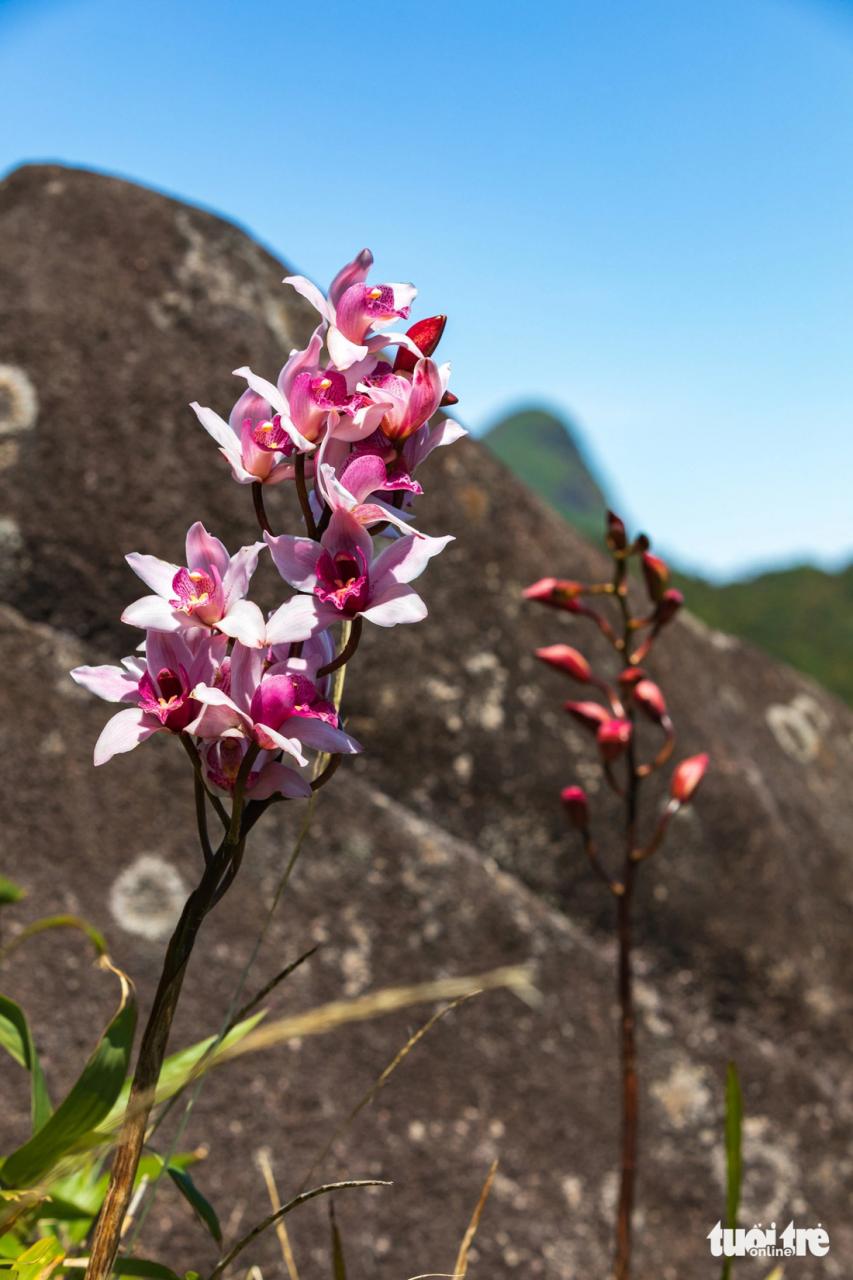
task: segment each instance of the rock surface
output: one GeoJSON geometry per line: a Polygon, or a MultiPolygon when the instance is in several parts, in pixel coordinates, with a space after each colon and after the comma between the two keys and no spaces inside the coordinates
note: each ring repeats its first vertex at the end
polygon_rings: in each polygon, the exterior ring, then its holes
{"type": "MultiPolygon", "coordinates": [[[[533,1011],[507,992],[482,996],[436,1027],[321,1171],[394,1178],[394,1192],[349,1192],[337,1206],[354,1270],[390,1278],[449,1268],[490,1157],[501,1154],[501,1175],[478,1242],[481,1275],[604,1275],[608,1255],[615,1140],[611,906],[566,838],[555,794],[567,781],[582,780],[602,823],[612,806],[595,786],[588,741],[559,711],[567,687],[528,656],[535,645],[566,638],[602,658],[578,623],[520,602],[520,587],[544,573],[595,577],[603,559],[473,442],[437,454],[426,473],[419,525],[458,538],[423,581],[432,616],[423,626],[370,634],[347,686],[350,725],[369,749],[324,795],[305,855],[261,954],[258,982],[316,940],[324,944],[275,1000],[288,1011],[363,990],[534,957],[544,1005],[533,1011]]],[[[4,723],[27,726],[3,757],[7,817],[2,868],[31,889],[16,918],[74,909],[107,929],[115,953],[150,997],[170,913],[195,873],[186,778],[173,778],[167,741],[93,771],[89,750],[108,709],[73,687],[63,673],[77,661],[117,657],[131,647],[117,616],[136,590],[121,555],[131,548],[177,558],[188,519],[199,517],[230,546],[254,537],[247,492],[230,482],[215,449],[183,405],[195,398],[226,411],[235,395],[228,370],[248,361],[269,377],[312,323],[300,301],[279,286],[283,267],[232,225],[146,190],[85,172],[38,166],[16,171],[0,185],[0,490],[2,494],[4,723]]],[[[824,1222],[833,1250],[819,1265],[798,1259],[798,1277],[842,1275],[853,1244],[846,1225],[849,1010],[853,716],[806,679],[688,618],[673,627],[650,666],[667,691],[684,754],[707,748],[715,762],[698,801],[643,876],[638,932],[645,1092],[638,1276],[681,1276],[708,1267],[706,1233],[721,1214],[720,1111],[725,1060],[736,1058],[744,1081],[747,1116],[745,1219],[824,1222]]],[[[212,1144],[200,1177],[235,1235],[260,1215],[264,1192],[250,1154],[270,1145],[283,1192],[294,1189],[313,1154],[427,1012],[414,1011],[244,1060],[212,1078],[191,1121],[190,1139],[212,1144]]],[[[180,1044],[216,1028],[282,866],[297,817],[268,819],[235,889],[206,928],[175,1036],[180,1044]]],[[[56,1094],[72,1077],[113,997],[68,937],[16,954],[3,986],[30,1007],[56,1094]]],[[[145,1227],[152,1254],[168,1241],[180,1265],[205,1266],[210,1255],[191,1221],[164,1195],[145,1227]]],[[[293,1226],[298,1254],[319,1268],[326,1249],[323,1210],[313,1206],[293,1226]]],[[[251,1257],[269,1272],[278,1254],[272,1237],[251,1257]]],[[[288,495],[276,494],[271,515],[284,527],[288,495]]]]}

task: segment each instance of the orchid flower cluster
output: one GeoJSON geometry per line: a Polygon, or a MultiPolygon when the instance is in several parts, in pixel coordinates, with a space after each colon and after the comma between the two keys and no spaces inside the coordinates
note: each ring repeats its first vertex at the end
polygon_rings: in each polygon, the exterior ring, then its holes
{"type": "Polygon", "coordinates": [[[621,1178],[617,1218],[615,1279],[629,1280],[631,1260],[631,1233],[637,1153],[637,1085],[632,963],[632,910],[636,875],[640,864],[658,850],[668,833],[673,816],[692,799],[706,771],[709,757],[704,753],[681,760],[671,775],[668,798],[647,835],[641,834],[641,785],[669,762],[675,748],[675,732],[663,692],[642,666],[684,602],[680,592],[669,585],[670,571],[665,561],[651,552],[649,539],[642,533],[630,541],[623,520],[608,511],[606,539],[614,571],[608,581],[587,584],[572,580],[542,578],[524,591],[525,597],[590,622],[611,644],[619,667],[615,679],[600,677],[580,651],[563,642],[536,649],[536,657],[596,696],[565,701],[564,710],[594,738],[604,777],[624,804],[624,826],[620,836],[622,869],[617,876],[604,868],[591,828],[589,798],[582,788],[573,784],[562,791],[561,798],[570,826],[578,831],[590,865],[617,900],[618,986],[621,1020],[622,1110],[621,1178]],[[638,561],[649,604],[641,614],[633,614],[629,594],[629,565],[638,561]],[[641,758],[642,728],[649,725],[661,741],[647,759],[641,758]],[[607,617],[599,605],[608,601],[616,603],[616,620],[607,617]]]}
{"type": "Polygon", "coordinates": [[[86,1280],[105,1280],[112,1273],[184,974],[200,925],[235,880],[250,830],[271,802],[310,796],[330,779],[342,757],[362,749],[342,725],[340,709],[344,672],[359,643],[364,620],[385,628],[422,621],[428,609],[411,584],[452,538],[429,536],[412,526],[413,502],[423,489],[414,474],[432,451],[466,434],[452,421],[429,425],[439,407],[456,401],[447,390],[449,366],[432,360],[445,325],[445,316],[431,316],[398,333],[388,327],[408,319],[415,292],[411,284],[367,284],[373,256],[366,249],[336,275],[326,296],[301,275],[285,280],[318,311],[318,323],[305,350],[293,351],[273,383],[246,366],[235,371],[247,384],[225,421],[211,408],[192,404],[199,421],[218,445],[236,483],[250,486],[261,538],[232,553],[198,521],[187,532],[183,564],[133,552],[126,560],[150,592],[128,606],[121,620],[144,631],[142,643],[120,666],[83,666],[70,673],[77,683],[122,708],[108,721],[94,748],[96,766],[162,732],[178,738],[193,764],[197,827],[205,865],[199,883],[188,898],[167,949],[160,981],[145,1029],[105,1199],[95,1230],[86,1280]],[[295,486],[305,534],[274,533],[267,514],[265,492],[280,483],[295,486]],[[268,617],[248,597],[253,575],[266,552],[292,593],[268,617]],[[209,809],[223,825],[221,843],[210,840],[209,809]]]}
{"type": "Polygon", "coordinates": [[[316,307],[320,319],[305,350],[293,351],[273,384],[247,367],[235,371],[247,384],[225,421],[212,408],[191,405],[201,424],[217,443],[237,483],[252,486],[261,538],[233,554],[198,521],[188,530],[183,564],[133,552],[126,561],[151,592],[128,606],[121,620],[146,632],[142,646],[120,666],[79,667],[71,673],[75,681],[106,700],[125,705],[107,724],[94,748],[96,766],[161,732],[180,735],[201,769],[204,785],[212,796],[233,795],[238,780],[247,799],[295,798],[310,795],[309,750],[337,757],[362,749],[343,729],[331,696],[331,674],[353,656],[363,620],[385,627],[420,621],[428,610],[411,583],[452,538],[427,536],[411,526],[413,499],[423,491],[413,473],[436,447],[450,444],[466,432],[452,421],[428,425],[440,405],[456,402],[447,389],[450,366],[431,359],[446,325],[443,315],[422,320],[403,332],[386,332],[386,326],[408,318],[416,290],[409,284],[367,284],[372,255],[366,249],[336,275],[326,297],[304,276],[284,280],[316,307]],[[273,535],[266,512],[264,489],[289,481],[297,488],[307,536],[273,535]],[[247,596],[260,556],[268,551],[283,580],[296,592],[267,618],[247,596]],[[349,641],[335,657],[335,631],[345,628],[349,641]]]}

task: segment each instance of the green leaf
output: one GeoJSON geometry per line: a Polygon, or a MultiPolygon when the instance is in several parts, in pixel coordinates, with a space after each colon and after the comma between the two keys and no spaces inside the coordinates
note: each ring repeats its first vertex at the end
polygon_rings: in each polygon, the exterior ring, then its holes
{"type": "Polygon", "coordinates": [[[103,1034],[81,1075],[67,1096],[32,1138],[7,1157],[0,1167],[5,1184],[17,1187],[31,1186],[47,1175],[59,1159],[79,1141],[94,1130],[109,1112],[120,1092],[127,1074],[136,1021],[136,1003],[130,981],[103,956],[100,963],[119,978],[122,988],[121,1002],[115,1015],[103,1034]]]}
{"type": "Polygon", "coordinates": [[[144,1280],[181,1280],[175,1272],[163,1264],[150,1260],[125,1257],[118,1257],[113,1266],[113,1272],[118,1276],[140,1277],[144,1280]]]}
{"type": "Polygon", "coordinates": [[[222,1246],[222,1233],[218,1217],[213,1207],[197,1187],[188,1173],[171,1162],[165,1170],[175,1185],[190,1205],[198,1217],[206,1227],[217,1244],[222,1246]]]}
{"type": "MultiPolygon", "coordinates": [[[[156,1102],[160,1103],[171,1097],[188,1083],[201,1060],[215,1044],[216,1048],[210,1055],[205,1067],[215,1064],[219,1054],[240,1041],[261,1021],[265,1014],[261,1012],[239,1023],[217,1044],[218,1036],[211,1036],[166,1058],[161,1069],[156,1090],[156,1102]]],[[[101,1126],[101,1130],[108,1130],[116,1126],[123,1116],[129,1096],[130,1082],[126,1082],[101,1126]]]]}
{"type": "Polygon", "coordinates": [[[0,905],[5,904],[14,903],[21,900],[25,895],[25,891],[19,886],[0,874],[0,905]]]}
{"type": "MultiPolygon", "coordinates": [[[[734,1062],[729,1062],[727,1069],[725,1100],[726,1199],[726,1226],[733,1230],[736,1226],[740,1199],[742,1170],[742,1094],[737,1071],[734,1062]]],[[[729,1280],[732,1268],[732,1258],[726,1258],[723,1263],[722,1280],[729,1280]]]]}
{"type": "Polygon", "coordinates": [[[18,1280],[44,1280],[59,1264],[65,1256],[64,1249],[58,1240],[52,1236],[36,1241],[12,1262],[10,1274],[18,1280]]]}
{"type": "Polygon", "coordinates": [[[31,1074],[31,1105],[32,1129],[34,1134],[42,1128],[48,1119],[52,1110],[46,1083],[26,1016],[20,1006],[5,996],[0,995],[0,1047],[4,1048],[16,1062],[31,1074]]]}

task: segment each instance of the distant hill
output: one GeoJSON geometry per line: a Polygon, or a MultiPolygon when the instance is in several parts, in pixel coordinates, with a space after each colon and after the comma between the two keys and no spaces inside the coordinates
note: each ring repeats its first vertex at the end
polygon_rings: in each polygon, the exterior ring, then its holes
{"type": "Polygon", "coordinates": [[[486,432],[482,440],[514,473],[584,535],[592,539],[600,537],[607,501],[600,485],[577,443],[569,424],[543,408],[533,407],[509,415],[486,432]]]}
{"type": "MultiPolygon", "coordinates": [[[[738,635],[820,681],[829,689],[853,705],[853,563],[837,573],[829,573],[806,564],[720,585],[683,573],[674,573],[674,583],[684,592],[691,610],[710,626],[738,635]]],[[[483,442],[525,482],[586,537],[600,542],[606,497],[591,465],[574,439],[571,424],[541,408],[532,407],[507,416],[484,433],[483,442]]]]}

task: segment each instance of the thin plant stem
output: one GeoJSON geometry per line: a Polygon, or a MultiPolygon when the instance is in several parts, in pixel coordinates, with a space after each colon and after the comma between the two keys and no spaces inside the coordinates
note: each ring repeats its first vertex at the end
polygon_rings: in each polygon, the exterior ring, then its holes
{"type": "Polygon", "coordinates": [[[362,633],[363,621],[361,616],[356,616],[352,621],[345,641],[334,659],[317,671],[317,677],[322,678],[336,671],[347,663],[355,653],[358,647],[362,633]]]}
{"type": "Polygon", "coordinates": [[[318,535],[318,528],[314,519],[307,488],[305,472],[306,464],[306,457],[304,453],[297,453],[294,466],[295,486],[308,538],[316,539],[318,535]]]}
{"type": "MultiPolygon", "coordinates": [[[[629,1280],[631,1268],[632,1224],[635,1192],[638,1140],[638,1090],[632,958],[632,910],[637,864],[633,856],[635,847],[640,780],[637,767],[633,732],[634,708],[629,702],[628,716],[633,725],[626,754],[625,817],[625,845],[622,893],[617,896],[618,976],[617,986],[620,1015],[621,1099],[621,1140],[619,1193],[616,1228],[616,1255],[613,1280],[629,1280]]],[[[617,562],[614,585],[623,620],[624,650],[627,654],[632,620],[628,603],[624,559],[617,562]]]]}
{"type": "Polygon", "coordinates": [[[251,486],[253,503],[256,518],[261,532],[272,534],[272,530],[266,512],[263,491],[263,486],[261,482],[253,482],[251,486]]]}

